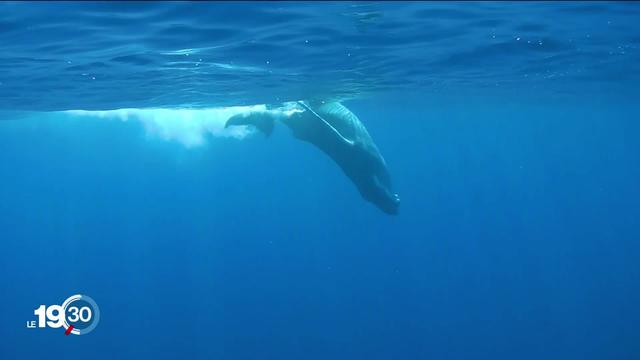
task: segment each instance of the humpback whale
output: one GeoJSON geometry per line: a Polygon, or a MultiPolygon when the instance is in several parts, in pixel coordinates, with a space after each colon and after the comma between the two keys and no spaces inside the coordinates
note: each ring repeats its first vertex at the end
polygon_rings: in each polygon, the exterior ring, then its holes
{"type": "Polygon", "coordinates": [[[225,128],[232,126],[246,125],[253,126],[269,137],[272,132],[276,121],[281,122],[291,129],[294,137],[312,144],[332,158],[357,188],[364,199],[372,203],[388,214],[397,214],[400,200],[397,194],[392,191],[391,180],[386,163],[379,150],[365,127],[355,114],[339,102],[305,101],[300,101],[286,104],[283,111],[263,110],[234,115],[225,122],[225,128]]]}

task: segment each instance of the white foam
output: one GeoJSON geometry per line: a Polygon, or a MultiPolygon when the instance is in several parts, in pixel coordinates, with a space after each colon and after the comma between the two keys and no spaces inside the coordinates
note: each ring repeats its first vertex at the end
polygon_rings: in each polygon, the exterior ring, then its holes
{"type": "Polygon", "coordinates": [[[208,136],[243,139],[254,132],[253,127],[243,126],[234,126],[225,129],[224,125],[229,118],[235,115],[258,111],[273,111],[280,112],[284,110],[267,110],[266,105],[255,105],[251,106],[242,106],[202,109],[165,109],[161,108],[139,109],[131,108],[101,111],[73,110],[65,111],[66,114],[75,116],[114,119],[122,121],[138,121],[142,123],[148,135],[170,141],[177,141],[187,147],[193,147],[205,144],[208,136]]]}

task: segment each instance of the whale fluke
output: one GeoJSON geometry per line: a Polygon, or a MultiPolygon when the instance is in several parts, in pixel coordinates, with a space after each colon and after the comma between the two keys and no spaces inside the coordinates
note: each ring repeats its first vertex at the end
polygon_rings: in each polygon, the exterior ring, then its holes
{"type": "Polygon", "coordinates": [[[274,115],[268,112],[252,112],[248,114],[239,114],[235,115],[228,119],[225,124],[225,128],[228,128],[229,126],[250,125],[261,131],[266,137],[269,137],[273,131],[274,127],[275,117],[274,115]]]}

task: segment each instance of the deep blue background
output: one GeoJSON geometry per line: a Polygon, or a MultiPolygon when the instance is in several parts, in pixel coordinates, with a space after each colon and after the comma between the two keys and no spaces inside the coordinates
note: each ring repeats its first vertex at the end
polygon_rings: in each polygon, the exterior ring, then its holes
{"type": "Polygon", "coordinates": [[[99,359],[347,359],[640,360],[640,221],[639,85],[640,81],[640,7],[637,2],[198,2],[17,2],[0,3],[0,359],[84,358],[99,359]],[[386,159],[401,202],[400,215],[391,218],[363,200],[332,160],[310,145],[296,140],[280,125],[270,140],[259,136],[243,140],[212,138],[206,146],[187,149],[180,144],[147,136],[141,123],[44,113],[26,116],[16,111],[108,110],[123,108],[206,108],[233,105],[271,104],[309,98],[360,99],[346,103],[365,123],[386,159]],[[61,329],[26,329],[38,304],[54,305],[78,292],[92,296],[100,306],[103,318],[94,333],[65,337],[61,329]]]}
{"type": "Polygon", "coordinates": [[[386,159],[402,202],[399,216],[389,217],[364,201],[334,163],[315,148],[292,138],[288,129],[279,126],[271,139],[211,139],[206,146],[188,149],[179,144],[147,137],[138,122],[69,119],[56,115],[0,122],[0,294],[0,359],[86,356],[95,359],[132,358],[303,359],[637,359],[640,355],[638,337],[640,310],[639,219],[640,144],[637,105],[591,98],[569,102],[504,98],[434,97],[387,94],[346,104],[364,121],[386,159]],[[58,304],[74,293],[90,294],[100,306],[103,318],[95,331],[87,336],[64,336],[61,329],[32,330],[24,328],[38,304],[58,304]]]}

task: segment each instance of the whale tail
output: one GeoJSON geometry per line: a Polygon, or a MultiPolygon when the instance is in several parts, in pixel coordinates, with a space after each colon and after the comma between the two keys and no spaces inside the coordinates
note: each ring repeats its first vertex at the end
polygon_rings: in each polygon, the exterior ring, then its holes
{"type": "Polygon", "coordinates": [[[267,137],[269,137],[273,131],[274,125],[274,118],[272,114],[269,113],[254,112],[247,114],[239,114],[235,115],[228,119],[225,125],[225,129],[231,126],[248,125],[252,126],[259,130],[267,137]]]}

